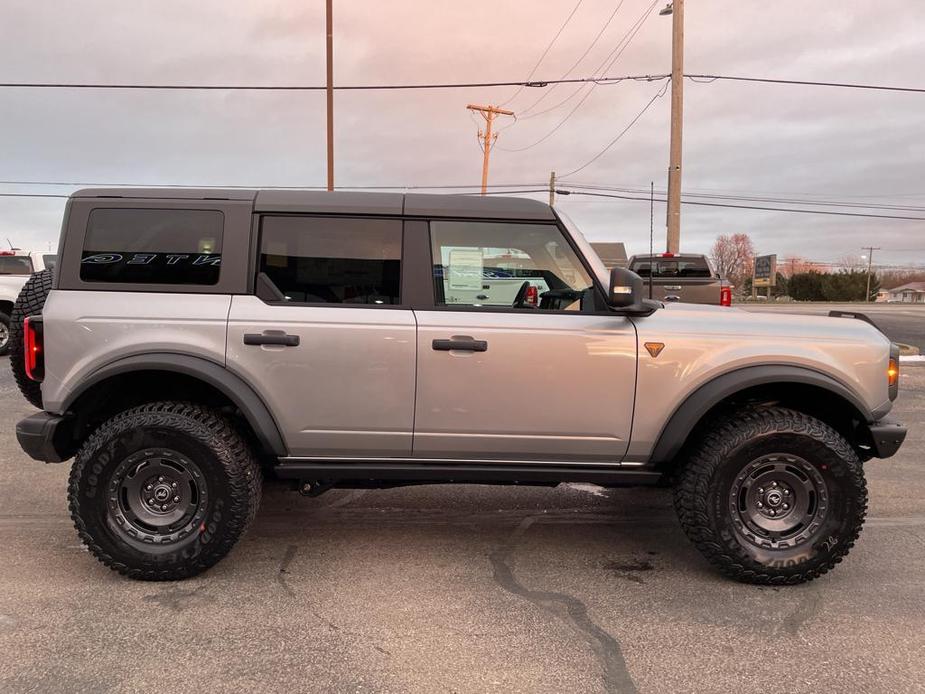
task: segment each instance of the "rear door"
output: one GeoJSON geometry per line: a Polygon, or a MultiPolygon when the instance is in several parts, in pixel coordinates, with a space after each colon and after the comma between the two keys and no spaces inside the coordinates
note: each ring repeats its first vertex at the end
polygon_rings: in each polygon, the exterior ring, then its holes
{"type": "Polygon", "coordinates": [[[330,217],[280,214],[263,216],[260,225],[256,294],[233,297],[228,326],[228,368],[240,374],[257,389],[276,417],[292,456],[314,457],[365,456],[407,457],[411,455],[415,371],[415,321],[412,311],[402,303],[402,221],[397,219],[330,217]]]}
{"type": "Polygon", "coordinates": [[[433,280],[429,306],[415,307],[418,324],[418,375],[414,444],[415,458],[499,461],[574,461],[619,462],[626,451],[631,428],[636,376],[636,335],[634,325],[624,317],[600,309],[590,274],[556,224],[440,220],[431,222],[427,236],[433,280]]]}

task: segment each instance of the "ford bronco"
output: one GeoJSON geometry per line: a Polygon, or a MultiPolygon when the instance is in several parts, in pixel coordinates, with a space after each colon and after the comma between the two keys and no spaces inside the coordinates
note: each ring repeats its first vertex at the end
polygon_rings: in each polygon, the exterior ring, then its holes
{"type": "Polygon", "coordinates": [[[887,416],[898,393],[898,349],[867,320],[744,313],[736,309],[650,301],[640,276],[618,267],[608,273],[571,221],[544,203],[518,198],[268,190],[100,189],[78,191],[67,202],[55,271],[33,274],[14,307],[12,367],[24,395],[42,410],[17,424],[18,442],[31,457],[48,463],[73,459],[68,490],[70,510],[80,538],[102,563],[128,576],[148,580],[178,579],[202,572],[227,554],[256,514],[263,476],[272,475],[311,495],[335,487],[376,487],[439,482],[555,485],[562,482],[589,482],[608,487],[671,484],[681,527],[706,558],[728,577],[755,583],[796,583],[820,576],[841,561],[858,538],[868,506],[863,461],[894,455],[907,433],[887,416]]]}

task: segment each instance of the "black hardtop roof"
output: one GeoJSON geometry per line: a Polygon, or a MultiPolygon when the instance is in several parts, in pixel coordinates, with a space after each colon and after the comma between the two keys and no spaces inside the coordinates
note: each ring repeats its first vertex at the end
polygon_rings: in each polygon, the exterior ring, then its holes
{"type": "Polygon", "coordinates": [[[100,198],[194,200],[228,200],[253,201],[255,212],[314,213],[386,215],[400,215],[430,217],[500,218],[528,220],[554,220],[555,216],[550,206],[542,202],[524,198],[488,195],[434,194],[387,192],[291,190],[275,189],[237,189],[165,188],[90,188],[78,190],[71,195],[76,198],[100,198]]]}

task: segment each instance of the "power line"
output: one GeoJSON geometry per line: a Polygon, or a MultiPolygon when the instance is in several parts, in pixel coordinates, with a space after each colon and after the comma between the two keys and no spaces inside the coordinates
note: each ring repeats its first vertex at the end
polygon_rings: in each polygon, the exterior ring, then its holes
{"type": "MultiPolygon", "coordinates": [[[[918,221],[925,221],[925,217],[919,217],[834,211],[747,205],[686,200],[682,200],[683,205],[705,206],[710,207],[798,213],[837,216],[918,221]]],[[[636,196],[607,193],[599,193],[584,191],[557,190],[556,193],[562,195],[568,195],[572,194],[615,199],[641,201],[649,202],[649,198],[636,196]]],[[[655,200],[661,203],[668,202],[663,198],[655,200]]]]}
{"type": "MultiPolygon", "coordinates": [[[[325,91],[327,86],[309,85],[240,85],[220,84],[216,85],[194,84],[165,84],[161,83],[143,84],[117,83],[74,83],[52,82],[0,82],[0,88],[43,89],[72,89],[206,91],[325,91]]],[[[421,90],[428,89],[459,89],[516,86],[531,88],[544,88],[548,85],[591,82],[604,84],[620,82],[629,79],[666,79],[668,74],[607,77],[592,77],[543,80],[520,80],[450,83],[355,85],[335,85],[333,90],[348,91],[421,90]]]]}
{"type": "MultiPolygon", "coordinates": [[[[782,204],[820,206],[818,207],[840,207],[866,209],[878,209],[900,211],[925,212],[925,206],[903,205],[896,205],[877,203],[865,203],[848,201],[828,200],[813,200],[763,196],[757,195],[739,195],[727,193],[707,193],[681,192],[684,197],[752,202],[766,202],[782,204]]],[[[637,194],[649,192],[641,188],[605,186],[589,184],[569,183],[570,187],[637,194]]],[[[664,194],[665,190],[658,190],[659,194],[664,194]]]]}
{"type": "Polygon", "coordinates": [[[665,94],[667,87],[670,83],[666,81],[659,90],[620,133],[614,138],[596,155],[579,167],[565,174],[561,178],[565,178],[579,172],[593,163],[602,156],[627,133],[654,103],[665,94]]]}
{"type": "MultiPolygon", "coordinates": [[[[617,4],[615,8],[594,38],[579,58],[573,63],[571,67],[562,74],[562,78],[566,78],[584,59],[594,47],[609,26],[626,0],[620,0],[617,4]]],[[[537,105],[556,89],[557,85],[554,85],[552,89],[546,91],[532,104],[521,112],[528,113],[534,109],[537,105]]],[[[561,105],[564,101],[558,104],[555,108],[561,105]]],[[[566,100],[570,99],[571,95],[566,100]]]]}
{"type": "MultiPolygon", "coordinates": [[[[654,0],[651,4],[639,18],[636,23],[624,37],[614,50],[618,51],[611,61],[609,57],[615,53],[612,51],[599,67],[599,72],[609,70],[619,58],[641,28],[645,21],[651,14],[651,10],[659,0],[654,0]],[[602,67],[605,63],[607,67],[602,67]]],[[[566,116],[541,138],[526,146],[517,148],[499,148],[503,151],[512,152],[520,152],[528,150],[540,144],[548,139],[564,125],[585,102],[599,85],[595,83],[569,112],[566,116]]],[[[582,86],[558,105],[540,113],[545,113],[556,108],[569,100],[580,91],[582,86]]],[[[668,77],[657,76],[651,81],[663,79],[668,77]]],[[[533,115],[542,115],[538,113],[533,115]]]]}
{"type": "MultiPolygon", "coordinates": [[[[531,79],[540,65],[581,5],[584,0],[579,0],[576,4],[545,49],[540,57],[537,61],[527,77],[527,82],[531,79]]],[[[523,90],[525,85],[521,85],[508,99],[499,105],[503,106],[511,102],[523,90]]]]}
{"type": "Polygon", "coordinates": [[[793,85],[826,87],[871,90],[903,92],[912,93],[925,93],[925,88],[918,88],[894,86],[835,82],[764,78],[718,75],[684,74],[685,77],[695,82],[711,83],[718,80],[762,83],[784,85],[793,85]]]}
{"type": "MultiPolygon", "coordinates": [[[[262,190],[326,190],[326,186],[244,185],[233,184],[217,185],[165,183],[90,182],[86,181],[23,181],[7,180],[0,181],[0,185],[18,185],[76,187],[114,187],[137,188],[219,189],[262,190]]],[[[456,184],[422,185],[413,185],[373,185],[339,186],[339,189],[366,190],[447,189],[479,188],[481,184],[456,184]]],[[[542,181],[532,183],[517,183],[489,184],[488,188],[501,188],[533,187],[543,185],[542,181]]]]}
{"type": "MultiPolygon", "coordinates": [[[[53,82],[0,82],[0,88],[19,89],[75,89],[130,90],[212,91],[325,91],[326,85],[230,85],[181,84],[77,83],[53,82]]],[[[653,80],[668,79],[668,74],[609,77],[599,76],[559,79],[488,81],[481,82],[405,84],[353,85],[335,85],[333,89],[343,91],[368,91],[483,88],[511,86],[530,88],[544,88],[550,85],[560,84],[597,83],[604,84],[621,82],[627,80],[653,80]]],[[[808,86],[915,93],[925,93],[925,88],[869,84],[719,75],[699,74],[684,74],[689,80],[710,83],[720,80],[785,85],[808,86]]]]}

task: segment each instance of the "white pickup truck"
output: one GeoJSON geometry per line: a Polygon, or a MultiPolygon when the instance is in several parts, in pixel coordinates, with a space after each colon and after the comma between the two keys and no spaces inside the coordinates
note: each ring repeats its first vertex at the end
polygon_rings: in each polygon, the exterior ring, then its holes
{"type": "Polygon", "coordinates": [[[0,356],[6,355],[9,351],[10,321],[13,305],[27,279],[34,273],[46,269],[53,269],[56,257],[54,253],[28,252],[13,250],[0,250],[0,356]]]}

